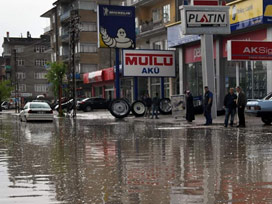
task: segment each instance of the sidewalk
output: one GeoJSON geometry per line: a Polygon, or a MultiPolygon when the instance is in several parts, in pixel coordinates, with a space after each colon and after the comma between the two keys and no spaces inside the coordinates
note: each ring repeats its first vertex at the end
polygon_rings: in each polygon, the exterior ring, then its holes
{"type": "MultiPolygon", "coordinates": [[[[205,118],[203,114],[199,115],[195,115],[195,119],[192,123],[188,123],[184,117],[174,118],[174,116],[170,115],[159,115],[159,119],[153,119],[141,117],[135,117],[134,115],[130,114],[129,116],[125,118],[120,120],[133,122],[132,121],[151,123],[166,123],[178,125],[193,126],[203,126],[205,122],[205,118]]],[[[119,120],[112,116],[110,112],[106,110],[94,110],[96,111],[88,112],[80,112],[82,111],[77,112],[77,119],[82,120],[119,120]]],[[[262,126],[264,125],[259,117],[250,116],[246,115],[246,126],[249,127],[258,126],[262,126]]],[[[215,126],[224,126],[224,121],[225,117],[226,116],[222,115],[213,120],[213,125],[210,127],[215,126]]],[[[20,115],[18,114],[20,113],[15,113],[15,110],[3,110],[0,114],[10,114],[16,116],[20,115]]],[[[235,117],[234,126],[236,126],[237,120],[237,114],[235,117]]],[[[58,119],[57,113],[58,112],[54,112],[54,117],[58,119]]]]}

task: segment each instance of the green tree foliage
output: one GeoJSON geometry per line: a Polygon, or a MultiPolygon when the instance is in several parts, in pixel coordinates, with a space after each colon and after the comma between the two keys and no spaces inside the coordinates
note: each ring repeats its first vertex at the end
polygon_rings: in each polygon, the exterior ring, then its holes
{"type": "Polygon", "coordinates": [[[53,87],[54,95],[59,97],[59,115],[62,116],[63,116],[63,114],[61,106],[62,88],[63,84],[63,80],[65,76],[67,67],[64,63],[60,62],[54,62],[49,64],[50,66],[50,68],[46,76],[49,82],[52,83],[53,87]]]}
{"type": "Polygon", "coordinates": [[[14,90],[12,86],[11,87],[11,82],[8,80],[4,80],[0,81],[0,102],[5,100],[9,98],[11,94],[12,91],[14,90]]]}

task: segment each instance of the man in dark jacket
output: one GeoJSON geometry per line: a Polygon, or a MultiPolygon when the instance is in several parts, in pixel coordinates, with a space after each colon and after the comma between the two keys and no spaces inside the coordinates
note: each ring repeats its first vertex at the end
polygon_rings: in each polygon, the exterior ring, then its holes
{"type": "Polygon", "coordinates": [[[144,102],[146,107],[145,116],[146,117],[148,117],[149,119],[150,115],[152,103],[152,100],[149,95],[150,94],[146,94],[144,98],[144,102]]]}
{"type": "Polygon", "coordinates": [[[210,92],[208,86],[205,86],[204,103],[204,115],[206,119],[206,121],[205,125],[212,125],[212,120],[211,111],[213,100],[213,95],[211,91],[210,92]]]}
{"type": "Polygon", "coordinates": [[[239,85],[236,89],[238,97],[237,98],[238,115],[239,121],[239,125],[236,127],[245,127],[245,117],[244,112],[247,101],[245,93],[243,92],[241,87],[239,85]]]}
{"type": "Polygon", "coordinates": [[[152,120],[155,114],[156,119],[158,119],[158,115],[159,107],[160,100],[157,92],[156,95],[153,99],[152,102],[152,118],[151,116],[152,120]]]}
{"type": "Polygon", "coordinates": [[[195,120],[194,110],[193,97],[190,91],[188,89],[186,92],[186,120],[189,122],[193,122],[191,121],[195,120]]]}
{"type": "Polygon", "coordinates": [[[230,124],[230,126],[233,126],[234,118],[236,111],[236,104],[237,96],[234,92],[234,88],[230,88],[229,91],[229,93],[225,96],[224,100],[225,116],[225,125],[223,126],[227,127],[228,125],[229,120],[229,116],[231,115],[230,124]]]}

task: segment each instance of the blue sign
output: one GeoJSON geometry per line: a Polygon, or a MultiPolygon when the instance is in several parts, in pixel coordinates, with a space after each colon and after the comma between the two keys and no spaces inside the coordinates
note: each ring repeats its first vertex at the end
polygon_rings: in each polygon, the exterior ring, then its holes
{"type": "Polygon", "coordinates": [[[98,47],[107,48],[130,48],[134,49],[136,44],[135,23],[135,7],[121,6],[102,5],[98,5],[98,43],[98,47]]]}
{"type": "Polygon", "coordinates": [[[200,36],[198,35],[183,35],[182,33],[182,29],[181,24],[176,24],[178,25],[171,26],[167,28],[168,47],[175,47],[180,45],[185,44],[196,41],[200,40],[200,36]]]}

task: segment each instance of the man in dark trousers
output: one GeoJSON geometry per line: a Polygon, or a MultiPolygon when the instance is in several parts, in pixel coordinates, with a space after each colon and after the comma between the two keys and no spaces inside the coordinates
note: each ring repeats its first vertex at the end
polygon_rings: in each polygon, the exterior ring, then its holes
{"type": "Polygon", "coordinates": [[[190,91],[188,89],[186,92],[186,120],[189,122],[193,122],[191,121],[195,120],[194,110],[193,97],[190,91]]]}
{"type": "Polygon", "coordinates": [[[247,101],[245,93],[243,92],[241,87],[239,85],[236,89],[238,97],[237,98],[237,103],[238,113],[239,123],[237,127],[245,127],[245,117],[244,112],[247,101]]]}
{"type": "Polygon", "coordinates": [[[156,119],[158,119],[158,115],[159,107],[160,100],[157,92],[156,95],[153,99],[152,102],[152,118],[151,116],[152,120],[155,114],[156,119]]]}
{"type": "Polygon", "coordinates": [[[213,100],[213,93],[210,91],[209,90],[208,86],[205,86],[204,89],[205,89],[204,100],[204,115],[206,119],[206,123],[203,125],[212,125],[212,120],[211,111],[213,100]]]}
{"type": "Polygon", "coordinates": [[[144,98],[144,102],[146,107],[145,116],[146,117],[148,117],[149,119],[150,115],[152,103],[152,100],[149,95],[148,93],[147,93],[144,98]]]}
{"type": "Polygon", "coordinates": [[[229,122],[229,116],[231,116],[230,122],[230,126],[233,126],[234,118],[234,117],[236,113],[236,104],[237,96],[234,92],[234,88],[230,88],[229,91],[229,93],[225,96],[224,100],[225,116],[225,121],[224,126],[227,127],[229,122]]]}

